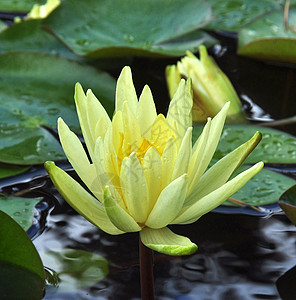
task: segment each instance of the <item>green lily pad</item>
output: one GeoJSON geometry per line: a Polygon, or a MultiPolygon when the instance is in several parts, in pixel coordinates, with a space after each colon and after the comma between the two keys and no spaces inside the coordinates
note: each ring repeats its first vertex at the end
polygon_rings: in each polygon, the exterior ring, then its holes
{"type": "MultiPolygon", "coordinates": [[[[251,138],[256,131],[260,131],[262,134],[262,140],[252,153],[248,157],[245,161],[245,163],[256,163],[262,160],[264,163],[283,164],[296,164],[296,138],[290,134],[269,128],[249,125],[225,125],[219,144],[213,158],[213,161],[217,161],[251,138]]],[[[201,133],[202,127],[196,126],[193,131],[193,143],[201,133]]]]}
{"type": "Polygon", "coordinates": [[[40,20],[27,20],[12,25],[5,30],[0,33],[0,53],[26,51],[44,52],[46,53],[59,55],[65,57],[72,59],[80,59],[60,42],[51,34],[44,30],[40,26],[40,20]]]}
{"type": "MultiPolygon", "coordinates": [[[[281,174],[272,171],[267,169],[263,169],[256,175],[240,190],[235,194],[231,197],[233,198],[254,206],[266,205],[268,204],[277,202],[282,194],[292,186],[296,184],[296,180],[293,179],[281,174]]],[[[244,171],[250,167],[248,166],[242,166],[236,171],[234,175],[236,175],[244,171]]],[[[227,201],[222,204],[228,205],[235,205],[233,202],[227,201]]]]}
{"type": "Polygon", "coordinates": [[[42,200],[42,198],[28,198],[14,197],[10,197],[0,196],[0,210],[4,211],[6,213],[10,216],[11,216],[26,232],[32,224],[32,223],[34,216],[34,208],[36,204],[42,200]]]}
{"type": "Polygon", "coordinates": [[[10,217],[4,212],[0,211],[0,266],[1,270],[0,275],[0,294],[2,299],[26,299],[38,300],[42,299],[45,276],[41,259],[36,249],[25,231],[10,217]]]}
{"type": "Polygon", "coordinates": [[[11,1],[4,0],[0,0],[0,11],[19,12],[25,12],[31,10],[31,9],[34,4],[43,4],[47,1],[45,0],[9,0],[11,1]]]}
{"type": "Polygon", "coordinates": [[[0,32],[7,28],[7,26],[4,22],[0,21],[0,32]]]}
{"type": "Polygon", "coordinates": [[[57,250],[49,250],[39,253],[45,266],[53,270],[58,277],[58,291],[60,292],[76,290],[88,288],[106,277],[108,273],[108,261],[99,255],[82,250],[70,249],[61,249],[57,250]]]}
{"type": "Polygon", "coordinates": [[[234,32],[238,31],[240,29],[260,15],[264,14],[270,10],[279,9],[280,5],[276,1],[272,0],[247,0],[249,1],[241,0],[226,0],[222,1],[212,0],[206,0],[211,6],[213,13],[213,20],[206,27],[207,29],[216,30],[220,30],[234,32]]]}
{"type": "Polygon", "coordinates": [[[290,220],[295,226],[296,224],[296,185],[295,185],[289,189],[284,193],[282,195],[280,198],[278,203],[285,213],[290,220]]]}
{"type": "Polygon", "coordinates": [[[74,106],[73,96],[75,83],[79,81],[85,89],[91,88],[98,97],[110,115],[114,112],[114,101],[115,81],[110,76],[103,72],[79,63],[47,54],[27,53],[0,54],[0,107],[0,162],[26,165],[43,163],[48,160],[60,160],[65,158],[62,148],[57,140],[45,127],[55,128],[58,116],[62,116],[66,123],[76,132],[81,132],[74,106]]]}
{"type": "Polygon", "coordinates": [[[3,178],[19,174],[24,172],[28,170],[29,168],[30,167],[19,166],[3,164],[0,163],[0,178],[3,178]]]}
{"type": "MultiPolygon", "coordinates": [[[[286,29],[284,25],[283,10],[279,10],[265,15],[243,29],[239,33],[238,55],[241,55],[264,60],[271,60],[294,63],[296,62],[296,31],[291,30],[290,28],[286,29]]],[[[291,8],[289,12],[289,24],[295,27],[296,21],[296,8],[291,8]]]]}
{"type": "Polygon", "coordinates": [[[184,55],[186,50],[195,50],[186,48],[189,46],[181,40],[181,44],[178,43],[176,39],[192,32],[203,26],[210,20],[211,14],[210,7],[204,1],[198,0],[190,0],[183,2],[176,0],[169,0],[165,1],[157,0],[144,0],[140,1],[128,0],[123,1],[119,0],[104,0],[100,1],[92,0],[64,0],[62,4],[44,21],[44,24],[50,27],[61,40],[78,55],[93,57],[120,57],[130,55],[143,55],[147,56],[156,55],[184,55]],[[166,46],[169,40],[174,40],[167,51],[166,46]]]}

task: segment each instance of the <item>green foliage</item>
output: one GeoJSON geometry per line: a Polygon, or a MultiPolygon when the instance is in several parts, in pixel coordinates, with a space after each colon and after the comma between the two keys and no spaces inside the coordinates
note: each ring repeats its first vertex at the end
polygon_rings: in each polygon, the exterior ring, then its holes
{"type": "Polygon", "coordinates": [[[178,56],[183,55],[187,49],[194,51],[201,43],[207,43],[209,36],[205,34],[194,33],[194,41],[191,33],[200,28],[210,20],[211,14],[210,7],[204,2],[200,0],[181,1],[175,0],[160,1],[156,0],[144,0],[140,1],[128,0],[123,1],[119,0],[88,0],[84,1],[74,0],[65,0],[43,23],[50,27],[57,36],[71,49],[78,55],[93,57],[118,57],[134,55],[143,56],[161,56],[165,55],[178,56]]]}
{"type": "MultiPolygon", "coordinates": [[[[283,14],[283,10],[279,10],[270,13],[256,20],[251,24],[242,29],[239,33],[239,37],[238,54],[241,55],[264,60],[271,60],[294,63],[296,62],[296,31],[290,28],[285,28],[283,14]]],[[[296,8],[291,8],[289,11],[289,24],[293,27],[296,23],[296,8]]]]}
{"type": "Polygon", "coordinates": [[[0,265],[1,269],[0,276],[0,294],[3,299],[30,299],[35,300],[42,299],[45,276],[42,263],[38,253],[30,239],[26,233],[13,219],[0,210],[0,265]]]}

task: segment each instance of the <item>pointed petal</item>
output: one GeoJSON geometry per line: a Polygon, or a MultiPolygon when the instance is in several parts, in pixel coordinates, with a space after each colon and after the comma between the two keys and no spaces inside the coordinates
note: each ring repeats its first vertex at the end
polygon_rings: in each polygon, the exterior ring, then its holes
{"type": "Polygon", "coordinates": [[[94,144],[94,140],[92,139],[92,135],[90,130],[88,121],[87,116],[87,110],[86,97],[81,85],[78,82],[75,86],[75,93],[74,97],[78,116],[82,132],[87,148],[91,157],[93,156],[94,144]]]}
{"type": "Polygon", "coordinates": [[[150,88],[146,85],[143,90],[139,100],[137,119],[139,122],[140,127],[141,131],[141,135],[147,139],[149,139],[150,135],[151,128],[154,121],[157,116],[155,105],[152,94],[150,88]]]}
{"type": "Polygon", "coordinates": [[[65,172],[61,169],[55,166],[54,162],[49,161],[45,163],[45,167],[50,176],[51,179],[59,192],[63,197],[77,212],[83,216],[90,222],[94,225],[98,227],[102,230],[109,234],[115,235],[124,233],[124,232],[115,227],[111,222],[108,217],[103,206],[90,194],[79,184],[71,177],[65,172]]]}
{"type": "Polygon", "coordinates": [[[162,114],[158,114],[154,122],[151,129],[151,135],[149,141],[149,142],[155,146],[159,153],[162,153],[164,149],[166,146],[168,140],[171,136],[171,132],[167,122],[165,118],[162,114]]]}
{"type": "Polygon", "coordinates": [[[141,228],[131,216],[120,206],[112,196],[109,190],[109,186],[106,186],[104,192],[104,204],[105,210],[109,218],[114,225],[115,226],[120,230],[126,232],[136,232],[141,230],[141,228]]]}
{"type": "Polygon", "coordinates": [[[167,116],[167,121],[170,129],[174,135],[178,146],[180,146],[187,129],[192,126],[192,116],[191,112],[192,112],[193,101],[191,83],[190,78],[186,83],[182,79],[175,94],[173,98],[170,103],[167,116]]]}
{"type": "Polygon", "coordinates": [[[113,197],[114,197],[121,207],[125,206],[123,201],[114,183],[119,182],[119,181],[116,177],[117,175],[115,171],[108,169],[107,165],[110,158],[109,156],[108,158],[109,153],[105,148],[101,137],[100,136],[97,140],[95,147],[94,156],[94,163],[97,175],[97,189],[99,190],[101,198],[103,198],[104,192],[104,188],[108,185],[113,197]]]}
{"type": "Polygon", "coordinates": [[[91,135],[93,141],[95,141],[98,136],[102,136],[103,139],[107,130],[110,126],[111,125],[111,121],[107,113],[104,108],[99,101],[92,92],[93,91],[89,90],[87,92],[87,99],[86,103],[87,113],[88,122],[91,135]],[[99,121],[99,126],[97,126],[97,125],[99,121]]]}
{"type": "MultiPolygon", "coordinates": [[[[125,142],[127,142],[131,147],[131,151],[135,153],[138,149],[142,140],[140,128],[139,123],[135,115],[130,109],[128,102],[124,102],[122,110],[122,119],[124,131],[124,136],[125,142]]],[[[129,152],[124,155],[129,155],[129,152]]]]}
{"type": "Polygon", "coordinates": [[[171,180],[174,180],[179,177],[185,173],[188,173],[188,168],[192,153],[192,127],[189,127],[186,132],[184,137],[177,155],[175,164],[174,169],[171,180]]]}
{"type": "Polygon", "coordinates": [[[177,146],[174,138],[172,137],[168,139],[166,146],[163,152],[161,157],[162,163],[162,188],[166,187],[171,181],[173,171],[175,164],[176,159],[178,152],[177,146]]]}
{"type": "Polygon", "coordinates": [[[198,219],[203,215],[207,213],[221,204],[240,189],[254,176],[262,169],[264,164],[261,162],[255,165],[247,170],[241,173],[231,180],[216,190],[205,196],[190,206],[186,207],[181,213],[171,224],[186,224],[194,222],[198,219]]]}
{"type": "Polygon", "coordinates": [[[126,205],[131,216],[139,223],[144,223],[147,217],[149,205],[148,189],[145,177],[143,172],[142,167],[135,153],[132,153],[129,157],[125,157],[122,162],[120,178],[122,192],[126,205]]]}
{"type": "Polygon", "coordinates": [[[262,136],[260,132],[256,132],[254,136],[248,141],[221,159],[204,174],[201,178],[197,184],[193,184],[193,187],[186,201],[186,205],[190,205],[197,201],[206,195],[210,193],[224,184],[231,177],[235,170],[239,167],[249,154],[250,154],[260,141],[262,136]]]}
{"type": "Polygon", "coordinates": [[[162,163],[161,158],[157,150],[152,145],[146,153],[144,157],[142,162],[142,166],[145,178],[147,183],[148,189],[149,201],[148,199],[149,205],[148,211],[150,212],[159,196],[162,189],[162,163]]]}
{"type": "Polygon", "coordinates": [[[191,191],[193,182],[197,183],[207,168],[211,160],[216,149],[222,132],[228,109],[230,102],[227,102],[221,110],[213,119],[210,126],[207,140],[205,145],[203,149],[200,149],[201,155],[195,162],[194,167],[190,176],[191,180],[189,188],[191,191]]]}
{"type": "Polygon", "coordinates": [[[153,250],[169,255],[178,256],[185,255],[189,255],[195,253],[197,249],[197,245],[191,242],[188,238],[174,233],[166,227],[159,229],[153,229],[145,227],[140,232],[140,238],[144,245],[153,250]]]}
{"type": "Polygon", "coordinates": [[[137,112],[138,100],[134,86],[132,78],[132,75],[130,67],[126,66],[127,67],[124,67],[117,81],[116,94],[116,107],[115,112],[122,110],[123,103],[128,100],[129,107],[134,114],[136,115],[137,112]]]}
{"type": "Polygon", "coordinates": [[[94,183],[96,180],[96,174],[95,167],[90,163],[82,145],[80,141],[76,135],[72,132],[63,120],[60,117],[58,120],[58,130],[61,143],[64,151],[69,161],[81,179],[93,193],[94,193],[96,197],[99,197],[96,190],[94,183]]]}
{"type": "Polygon", "coordinates": [[[181,80],[181,75],[176,65],[170,65],[166,67],[165,72],[166,80],[167,82],[170,99],[172,99],[174,95],[177,90],[179,84],[181,80]]]}
{"type": "Polygon", "coordinates": [[[147,220],[146,219],[145,225],[149,227],[154,229],[158,229],[167,226],[179,213],[183,205],[186,196],[188,185],[188,177],[186,173],[169,184],[161,193],[147,220]]]}

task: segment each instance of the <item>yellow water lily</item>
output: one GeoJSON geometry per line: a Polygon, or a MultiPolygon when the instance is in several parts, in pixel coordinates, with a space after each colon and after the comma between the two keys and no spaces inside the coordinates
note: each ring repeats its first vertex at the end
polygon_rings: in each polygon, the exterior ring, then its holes
{"type": "Polygon", "coordinates": [[[192,101],[191,82],[182,80],[170,104],[167,115],[157,114],[153,98],[149,87],[145,86],[138,100],[133,83],[130,67],[124,67],[117,82],[115,111],[112,121],[101,104],[90,90],[85,94],[80,84],[76,84],[75,97],[77,111],[83,135],[89,154],[87,155],[79,139],[68,127],[60,117],[58,121],[58,130],[62,146],[70,163],[89,190],[85,190],[80,184],[52,162],[45,162],[46,169],[59,192],[72,207],[87,219],[102,230],[113,235],[129,232],[140,232],[141,241],[148,247],[154,250],[171,255],[193,254],[198,247],[187,238],[173,233],[167,226],[171,224],[187,224],[193,222],[222,203],[243,186],[252,177],[261,170],[263,163],[259,163],[229,181],[232,174],[261,139],[261,134],[257,132],[250,140],[233,151],[207,170],[218,143],[227,113],[229,102],[223,108],[213,119],[209,118],[199,138],[192,148],[192,121],[191,117],[192,101]]]}
{"type": "Polygon", "coordinates": [[[187,55],[180,60],[176,65],[167,66],[166,71],[166,78],[170,97],[172,98],[178,86],[181,79],[191,78],[192,82],[194,100],[192,113],[194,122],[202,122],[206,121],[208,117],[214,117],[222,108],[226,102],[230,101],[230,106],[228,111],[227,120],[229,122],[246,122],[246,116],[244,111],[243,111],[241,102],[232,84],[228,78],[219,67],[212,58],[208,55],[206,47],[202,45],[199,49],[200,59],[199,59],[189,51],[186,52],[187,55]]]}

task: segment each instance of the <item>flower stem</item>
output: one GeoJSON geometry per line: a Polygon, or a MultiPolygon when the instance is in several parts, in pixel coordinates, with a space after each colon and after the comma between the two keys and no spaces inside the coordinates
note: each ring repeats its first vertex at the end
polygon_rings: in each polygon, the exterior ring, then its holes
{"type": "Polygon", "coordinates": [[[139,249],[140,265],[141,287],[141,294],[142,300],[154,300],[154,289],[153,268],[153,250],[145,246],[142,242],[140,238],[139,239],[139,249]]]}

